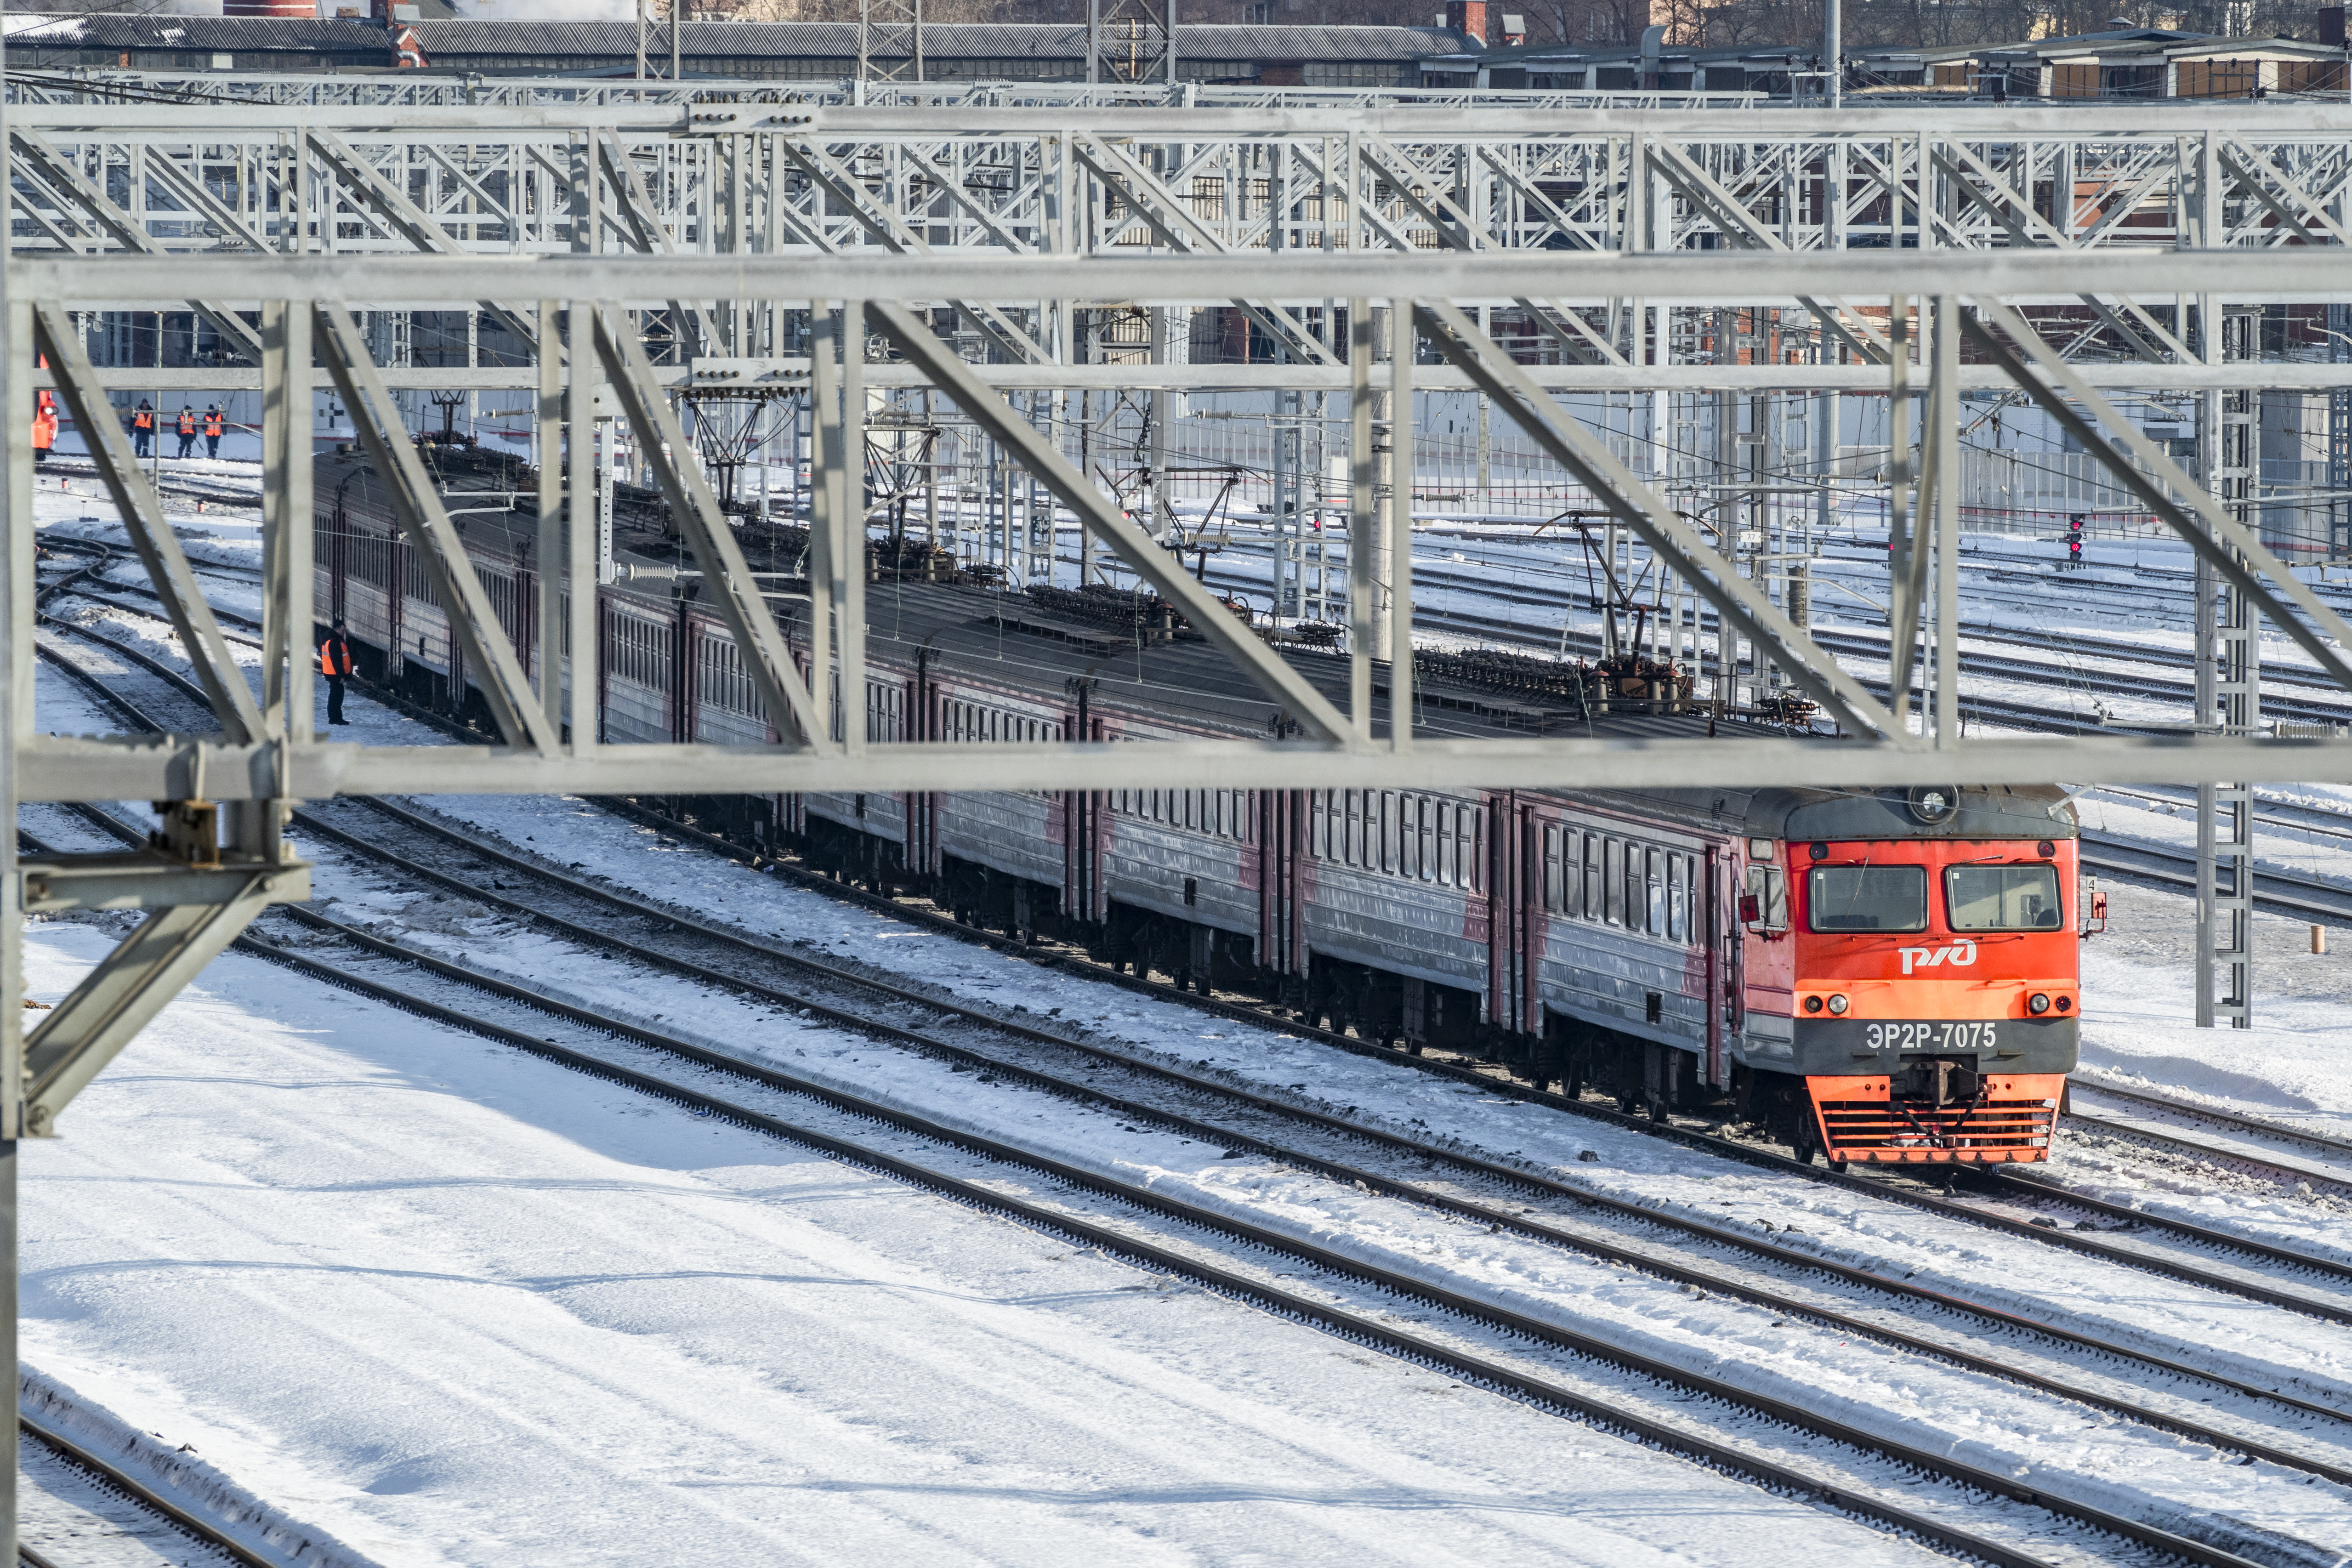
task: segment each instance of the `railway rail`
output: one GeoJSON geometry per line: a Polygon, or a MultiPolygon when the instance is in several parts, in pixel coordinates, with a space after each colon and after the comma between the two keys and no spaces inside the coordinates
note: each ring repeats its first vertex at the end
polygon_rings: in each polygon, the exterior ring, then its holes
{"type": "MultiPolygon", "coordinates": [[[[1812,1180],[1846,1184],[1950,1217],[2167,1275],[2193,1284],[2333,1321],[2352,1323],[2352,1301],[2335,1292],[2313,1293],[2242,1273],[2218,1271],[2167,1252],[2067,1229],[1912,1187],[1906,1181],[1821,1170],[1737,1139],[1683,1127],[1676,1130],[1722,1152],[1807,1174],[1812,1180]]],[[[2063,1206],[2142,1229],[2165,1232],[2177,1242],[2242,1256],[2263,1264],[2332,1279],[2352,1280],[2352,1265],[2067,1191],[2054,1184],[1988,1169],[1969,1173],[1970,1186],[2034,1207],[2063,1206]]],[[[54,621],[177,689],[185,701],[201,702],[200,694],[184,678],[135,647],[68,621],[54,621]]],[[[1649,1129],[1667,1125],[1602,1110],[1590,1101],[1546,1093],[1543,1100],[1588,1116],[1614,1116],[1629,1126],[1649,1129]]],[[[525,905],[476,883],[462,882],[460,891],[541,920],[552,919],[542,904],[525,905]]],[[[1261,1009],[1243,1007],[1253,1021],[1288,1032],[1336,1038],[1261,1009]]],[[[341,834],[315,812],[299,819],[312,828],[341,834]]],[[[508,868],[551,879],[554,875],[506,857],[508,868]]],[[[450,836],[479,858],[491,853],[477,842],[450,836]]],[[[572,896],[610,897],[572,879],[572,896]]],[[[573,921],[574,933],[595,941],[592,927],[573,921]]],[[[701,934],[710,937],[718,928],[704,926],[701,934]]],[[[356,848],[362,842],[345,834],[356,848]]]]}
{"type": "MultiPolygon", "coordinates": [[[[785,991],[733,969],[719,970],[706,961],[564,917],[550,907],[566,896],[620,911],[631,920],[682,938],[690,952],[718,946],[846,988],[881,995],[903,1007],[950,1017],[995,1036],[1038,1044],[1141,1074],[1183,1094],[1209,1096],[1250,1114],[1281,1119],[1341,1138],[1369,1142],[1420,1162],[1447,1164],[1463,1176],[1529,1191],[1717,1247],[1727,1247],[1779,1266],[1830,1274],[1848,1283],[1973,1317],[1981,1327],[2024,1330],[2060,1343],[2105,1350],[2093,1338],[1837,1265],[1718,1227],[1693,1224],[1526,1171],[1362,1126],[1192,1074],[1147,1062],[988,1013],[889,986],[594,886],[496,850],[396,806],[376,802],[369,808],[445,850],[455,849],[477,870],[495,868],[537,882],[528,900],[481,885],[482,879],[453,876],[366,837],[320,821],[313,812],[301,826],[413,878],[550,926],[595,946],[709,983],[823,1016],[835,1022],[1072,1097],[1095,1100],[1122,1115],[1140,1116],[1181,1127],[1206,1141],[1239,1142],[1275,1159],[1520,1234],[1531,1233],[1526,1221],[1494,1205],[1465,1201],[1368,1169],[1194,1118],[1168,1105],[1105,1096],[1096,1085],[919,1033],[811,996],[806,990],[785,991]]],[[[1721,1274],[1608,1241],[1537,1226],[1533,1231],[1554,1244],[1592,1252],[1685,1282],[1722,1289],[1721,1274]]],[[[1834,1313],[1825,1319],[1821,1305],[1756,1290],[1757,1303],[1949,1360],[1954,1348],[1834,1313]]],[[[2048,1379],[2032,1384],[2142,1417],[2170,1418],[2048,1379]]],[[[2214,1381],[2213,1373],[2156,1358],[2126,1355],[2156,1372],[2214,1381]]],[[[2331,1405],[2287,1397],[2283,1402],[2305,1413],[2339,1415],[2331,1405]]],[[[2277,1399],[2278,1394],[2224,1378],[2218,1381],[2234,1392],[2277,1399]]],[[[2000,1376],[2009,1372],[2001,1363],[1961,1354],[1962,1363],[2000,1376]]],[[[289,911],[306,923],[322,919],[305,911],[289,911]]]]}
{"type": "MultiPolygon", "coordinates": [[[[19,1415],[20,1434],[173,1526],[196,1544],[243,1568],[283,1568],[277,1559],[257,1553],[206,1520],[184,1509],[149,1485],[82,1446],[31,1418],[19,1415]]],[[[31,1544],[18,1542],[18,1559],[31,1568],[76,1568],[71,1563],[58,1563],[31,1544]]]]}
{"type": "MultiPolygon", "coordinates": [[[[2028,1552],[1875,1496],[1855,1482],[1782,1461],[1580,1390],[1570,1381],[1432,1335],[1400,1329],[1389,1316],[1330,1301],[1101,1216],[1082,1215],[1036,1194],[1024,1196],[811,1123],[505,1024],[269,941],[248,935],[239,948],[369,998],[897,1179],[1341,1337],[1432,1367],[1552,1413],[1578,1417],[1768,1486],[1793,1491],[1958,1552],[2021,1568],[2043,1561],[2028,1552]]],[[[767,1063],[749,1061],[652,1028],[629,1024],[399,946],[310,910],[281,911],[352,946],[436,980],[785,1095],[1045,1183],[1048,1192],[1084,1194],[1224,1246],[1273,1256],[1485,1330],[1625,1373],[1958,1485],[2028,1504],[2105,1534],[2214,1568],[2248,1563],[2237,1554],[1882,1436],[1568,1328],[1177,1197],[1164,1191],[879,1103],[767,1063]]],[[[1538,1236],[1548,1228],[1495,1210],[1493,1223],[1538,1236]]],[[[2293,1455],[2296,1468],[2340,1481],[2352,1476],[2293,1455]]],[[[1321,1162],[1243,1138],[1266,1154],[1313,1167],[1321,1162]]],[[[1235,1142],[1232,1131],[1192,1124],[1206,1142],[1235,1142]]],[[[2208,1441],[2191,1423],[2162,1422],[2164,1429],[2208,1441]]],[[[1166,1112],[1135,1104],[1124,1112],[1168,1122],[1166,1112]]],[[[2250,1452],[2249,1445],[2215,1432],[2226,1451],[2250,1452]]]]}

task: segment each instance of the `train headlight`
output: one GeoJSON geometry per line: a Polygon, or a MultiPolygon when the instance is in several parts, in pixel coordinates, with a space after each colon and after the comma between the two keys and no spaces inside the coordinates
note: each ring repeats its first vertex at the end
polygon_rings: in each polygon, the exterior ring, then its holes
{"type": "Polygon", "coordinates": [[[1850,1004],[1847,997],[1843,994],[1832,994],[1828,1000],[1827,1006],[1832,1015],[1843,1016],[1848,1011],[1850,1004]]]}
{"type": "Polygon", "coordinates": [[[1804,1010],[1810,1014],[1817,1014],[1822,1011],[1823,1005],[1822,999],[1817,995],[1807,996],[1804,1002],[1804,1010]]]}
{"type": "Polygon", "coordinates": [[[2051,998],[2045,994],[2036,993],[2029,996],[2027,1005],[2031,1014],[2037,1016],[2044,1015],[2050,1011],[2052,1004],[2051,998]]]}

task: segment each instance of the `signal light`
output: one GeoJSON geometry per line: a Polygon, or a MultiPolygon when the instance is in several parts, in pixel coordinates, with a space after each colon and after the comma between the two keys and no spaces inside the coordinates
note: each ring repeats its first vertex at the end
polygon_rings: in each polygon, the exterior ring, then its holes
{"type": "Polygon", "coordinates": [[[2070,997],[2061,996],[2056,1001],[2056,1008],[2061,1013],[2070,1012],[2073,1005],[2070,997]]]}
{"type": "Polygon", "coordinates": [[[2037,1016],[2048,1013],[2052,1005],[2051,999],[2046,994],[2035,993],[2029,997],[2027,1005],[2030,1012],[2037,1016]]]}
{"type": "Polygon", "coordinates": [[[1843,1016],[1848,1011],[1850,1004],[1847,997],[1843,994],[1833,994],[1829,998],[1827,1005],[1832,1015],[1843,1016]]]}

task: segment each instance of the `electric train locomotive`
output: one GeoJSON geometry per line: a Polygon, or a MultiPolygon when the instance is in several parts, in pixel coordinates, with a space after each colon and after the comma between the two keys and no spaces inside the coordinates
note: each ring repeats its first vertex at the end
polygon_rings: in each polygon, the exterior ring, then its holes
{"type": "MultiPolygon", "coordinates": [[[[2090,931],[2072,808],[2059,790],[2000,787],[1910,790],[1202,790],[782,795],[676,801],[706,826],[877,889],[920,889],[969,921],[1083,942],[1097,957],[1197,988],[1248,992],[1309,1022],[1414,1051],[1438,1047],[1502,1063],[1535,1083],[1613,1094],[1625,1110],[1687,1110],[1756,1123],[1803,1157],[1897,1165],[2045,1160],[2081,1016],[2076,943],[2090,931]]],[[[1258,689],[1156,602],[1106,589],[1021,591],[967,578],[941,551],[898,537],[870,546],[866,727],[870,742],[1039,742],[1278,735],[1286,721],[1258,689]]],[[[704,605],[657,497],[616,486],[614,581],[601,587],[594,679],[604,741],[756,743],[772,736],[723,622],[704,605]]],[[[392,523],[383,488],[356,457],[318,462],[317,605],[346,618],[365,675],[451,715],[484,717],[447,626],[392,523]]],[[[1417,732],[1436,736],[1696,733],[1706,723],[1671,679],[1630,683],[1547,660],[1433,654],[1416,676],[1417,732]]],[[[521,511],[468,510],[467,548],[527,668],[536,642],[530,480],[491,458],[437,454],[447,488],[524,493],[521,511]]],[[[744,518],[738,531],[754,569],[793,574],[806,556],[802,529],[744,518]]],[[[1295,668],[1341,700],[1348,662],[1328,648],[1285,645],[1295,668]]],[[[786,595],[779,622],[797,650],[807,633],[786,595]]]]}

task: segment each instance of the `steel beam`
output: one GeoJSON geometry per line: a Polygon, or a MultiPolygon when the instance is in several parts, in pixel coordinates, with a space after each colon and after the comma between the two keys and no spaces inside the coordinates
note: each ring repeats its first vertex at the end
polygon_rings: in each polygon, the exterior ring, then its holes
{"type": "Polygon", "coordinates": [[[92,388],[89,363],[63,304],[43,300],[32,310],[37,351],[50,359],[61,396],[76,422],[136,552],[161,595],[176,634],[225,734],[232,741],[259,740],[266,728],[261,711],[165,515],[160,497],[131,450],[113,409],[92,388]]]}
{"type": "Polygon", "coordinates": [[[26,1044],[26,1127],[31,1136],[55,1135],[58,1118],[68,1102],[215,956],[240,934],[253,918],[279,898],[308,897],[307,868],[262,866],[243,869],[235,893],[220,902],[157,909],[43,1019],[26,1044]]]}
{"type": "Polygon", "coordinates": [[[1759,665],[1768,658],[1845,726],[1902,748],[1914,744],[1904,725],[1771,604],[1768,595],[1710,546],[1674,507],[1634,476],[1583,424],[1554,403],[1455,306],[1441,302],[1417,307],[1422,331],[1536,442],[1576,476],[1671,569],[1718,611],[1726,637],[1742,636],[1755,644],[1759,665]]]}
{"type": "MultiPolygon", "coordinates": [[[[1489,789],[1906,788],[1915,784],[2193,784],[2214,781],[2352,782],[2352,741],[2114,736],[1975,738],[1944,751],[1759,731],[1703,735],[1690,737],[1463,741],[1422,738],[1403,755],[1304,742],[1210,741],[1024,746],[916,743],[869,746],[862,758],[828,751],[706,745],[604,745],[585,758],[469,745],[394,747],[322,742],[293,751],[288,777],[301,798],[409,794],[766,794],[782,792],[884,793],[1192,787],[1489,789]]],[[[276,785],[273,748],[225,746],[185,738],[121,741],[36,736],[19,752],[18,796],[25,801],[184,797],[199,779],[215,800],[267,799],[276,785]]]]}
{"type": "Polygon", "coordinates": [[[533,699],[533,693],[457,533],[352,321],[341,307],[330,304],[316,308],[319,345],[352,416],[355,431],[392,498],[396,515],[418,562],[423,565],[501,733],[510,744],[552,752],[559,743],[533,699]]]}
{"type": "Polygon", "coordinates": [[[1998,300],[1979,300],[1973,315],[1963,317],[1970,338],[2010,374],[2020,387],[2090,451],[2099,452],[2113,472],[2207,563],[2338,682],[2352,689],[2352,666],[2343,650],[2352,647],[2352,629],[2263,543],[2257,532],[2229,512],[2095,390],[2082,382],[2023,319],[1998,300]],[[2287,608],[2289,603],[2309,618],[2308,626],[2287,608]],[[2000,329],[2001,337],[1986,329],[1987,318],[2000,329]]]}
{"type": "Polygon", "coordinates": [[[604,375],[636,434],[642,460],[653,470],[691,553],[706,571],[705,582],[730,631],[770,721],[791,749],[831,744],[808,687],[803,685],[726,517],[692,453],[695,449],[658,387],[636,335],[611,305],[594,307],[594,344],[604,375]]]}
{"type": "Polygon", "coordinates": [[[1318,738],[1336,742],[1352,738],[1355,730],[1326,699],[1236,619],[1227,608],[1181,568],[1181,563],[1141,533],[1131,521],[1031,425],[969,374],[969,368],[902,305],[868,300],[865,310],[871,324],[1034,476],[1197,630],[1275,700],[1290,719],[1318,738]]]}
{"type": "Polygon", "coordinates": [[[2012,304],[2075,304],[2084,292],[2153,298],[2208,290],[2233,301],[2312,302],[2352,294],[2344,258],[2331,247],[2285,247],[2264,250],[2067,252],[2049,249],[1815,253],[1762,251],[1580,255],[1570,267],[1549,256],[1507,252],[1338,253],[1290,252],[1274,256],[1025,257],[807,255],[492,258],[314,254],[273,259],[209,255],[15,258],[8,265],[11,294],[87,303],[184,300],[191,294],[257,305],[260,297],[368,300],[383,309],[478,300],[491,294],[602,299],[657,309],[677,292],[694,298],[757,298],[790,306],[815,298],[1055,300],[1230,304],[1238,281],[1257,300],[1303,305],[1359,296],[1501,303],[1525,297],[1598,305],[1633,297],[1657,303],[1793,302],[1801,296],[1879,299],[1901,291],[1998,298],[2012,304]]]}

